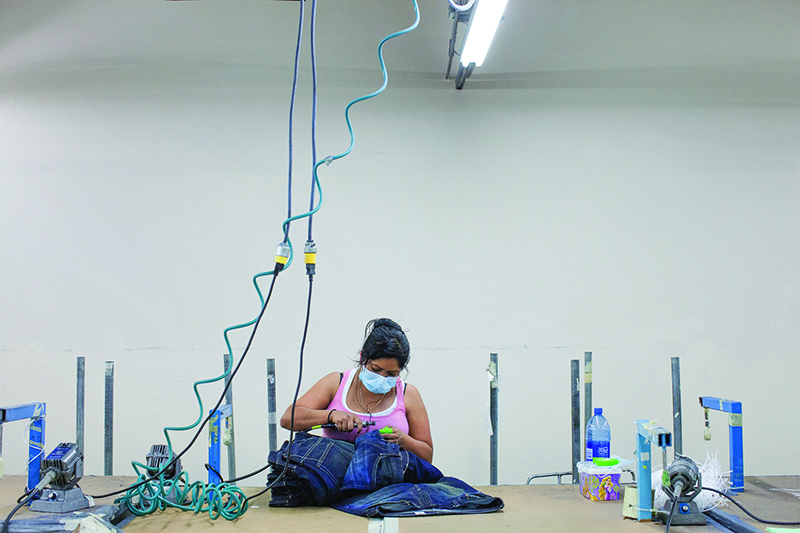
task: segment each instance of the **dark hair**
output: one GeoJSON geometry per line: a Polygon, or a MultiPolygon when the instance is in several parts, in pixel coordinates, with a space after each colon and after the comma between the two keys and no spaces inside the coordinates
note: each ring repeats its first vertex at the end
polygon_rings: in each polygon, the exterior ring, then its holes
{"type": "Polygon", "coordinates": [[[365,337],[360,356],[360,364],[364,365],[367,361],[384,358],[391,358],[396,359],[401,369],[405,368],[410,358],[410,347],[406,336],[399,324],[388,318],[372,319],[365,327],[365,337]]]}

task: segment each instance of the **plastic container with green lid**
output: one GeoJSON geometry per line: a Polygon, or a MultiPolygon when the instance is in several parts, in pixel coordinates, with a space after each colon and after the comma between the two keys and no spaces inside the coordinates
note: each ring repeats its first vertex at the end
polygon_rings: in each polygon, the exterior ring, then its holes
{"type": "Polygon", "coordinates": [[[591,461],[582,461],[577,464],[581,494],[591,501],[614,501],[619,499],[620,493],[620,486],[619,482],[620,476],[623,472],[623,468],[618,459],[614,458],[596,458],[591,461]]]}

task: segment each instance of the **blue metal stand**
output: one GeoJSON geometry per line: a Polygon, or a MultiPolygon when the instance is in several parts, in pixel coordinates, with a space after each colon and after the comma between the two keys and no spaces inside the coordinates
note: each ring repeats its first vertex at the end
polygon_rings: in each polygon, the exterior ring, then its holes
{"type": "MultiPolygon", "coordinates": [[[[33,490],[40,482],[40,466],[44,451],[45,437],[45,422],[46,404],[37,402],[0,408],[0,431],[3,423],[20,420],[30,419],[29,440],[29,453],[27,491],[33,490]]],[[[0,456],[2,453],[2,440],[0,440],[0,456]]]]}
{"type": "Polygon", "coordinates": [[[730,466],[731,472],[730,476],[731,486],[729,490],[733,492],[742,492],[744,488],[744,471],[743,448],[742,423],[742,406],[741,402],[712,397],[699,397],[700,403],[703,408],[726,412],[729,413],[729,446],[730,466]]]}
{"type": "Polygon", "coordinates": [[[221,471],[220,459],[221,455],[221,429],[224,419],[232,415],[232,405],[221,405],[215,412],[214,410],[212,416],[209,422],[209,435],[208,464],[211,467],[208,472],[208,484],[218,484],[223,481],[217,473],[221,471]]]}
{"type": "Polygon", "coordinates": [[[655,425],[654,421],[646,420],[637,420],[637,494],[638,502],[637,517],[638,521],[652,520],[652,512],[653,500],[651,484],[652,475],[651,460],[651,442],[661,447],[665,456],[667,447],[671,446],[671,432],[655,425]]]}

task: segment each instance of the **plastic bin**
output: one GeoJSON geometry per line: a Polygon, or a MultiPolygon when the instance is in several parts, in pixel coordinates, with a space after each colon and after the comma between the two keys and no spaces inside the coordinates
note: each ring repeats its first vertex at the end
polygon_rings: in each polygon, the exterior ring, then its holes
{"type": "Polygon", "coordinates": [[[577,463],[580,488],[582,495],[591,501],[615,501],[620,499],[620,476],[623,472],[623,467],[619,464],[611,466],[599,466],[590,461],[582,461],[577,463]]]}

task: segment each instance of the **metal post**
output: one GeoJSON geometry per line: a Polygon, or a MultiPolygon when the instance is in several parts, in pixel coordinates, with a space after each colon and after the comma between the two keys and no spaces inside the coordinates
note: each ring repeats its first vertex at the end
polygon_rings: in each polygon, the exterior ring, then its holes
{"type": "Polygon", "coordinates": [[[267,358],[267,387],[269,438],[269,452],[277,451],[277,424],[276,399],[275,358],[267,358]]]}
{"type": "Polygon", "coordinates": [[[114,380],[114,361],[105,361],[105,432],[104,455],[104,475],[109,476],[113,475],[113,402],[114,380]]]}
{"type": "Polygon", "coordinates": [[[682,455],[682,417],[681,396],[680,373],[680,361],[679,357],[671,357],[672,381],[673,418],[674,425],[673,430],[674,452],[675,457],[682,455]]]}
{"type": "Polygon", "coordinates": [[[497,480],[498,434],[498,403],[499,383],[498,354],[490,353],[490,363],[488,371],[491,377],[490,386],[490,419],[492,431],[490,439],[490,485],[497,485],[497,480]]]}
{"type": "MultiPolygon", "coordinates": [[[[584,369],[584,421],[583,425],[584,431],[590,420],[593,415],[592,400],[592,352],[585,352],[584,369]]],[[[584,435],[584,450],[586,446],[586,435],[584,435]]]]}
{"type": "Polygon", "coordinates": [[[571,399],[572,421],[572,484],[578,484],[578,477],[577,464],[580,460],[581,455],[580,450],[581,433],[580,426],[580,387],[579,360],[576,359],[571,361],[571,399]]]}
{"type": "Polygon", "coordinates": [[[78,451],[83,455],[84,451],[85,410],[85,357],[79,355],[77,359],[76,408],[76,442],[78,447],[78,451]]]}
{"type": "MultiPolygon", "coordinates": [[[[234,427],[233,404],[233,385],[230,381],[231,377],[229,373],[224,380],[227,387],[226,396],[226,404],[230,406],[230,415],[227,419],[227,425],[230,436],[230,441],[227,445],[228,461],[228,479],[236,479],[236,473],[235,444],[234,427]]],[[[231,368],[232,360],[230,353],[225,353],[223,357],[224,370],[228,373],[231,368]]]]}

